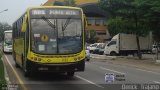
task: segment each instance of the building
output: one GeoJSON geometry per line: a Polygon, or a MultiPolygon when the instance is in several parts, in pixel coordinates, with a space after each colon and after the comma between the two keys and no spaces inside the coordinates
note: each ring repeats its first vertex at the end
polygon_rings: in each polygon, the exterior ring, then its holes
{"type": "MultiPolygon", "coordinates": [[[[70,2],[66,3],[65,1],[68,1],[66,0],[49,0],[43,5],[46,6],[51,6],[53,5],[64,6],[68,4],[68,6],[72,6],[81,7],[83,10],[87,18],[88,22],[88,29],[87,29],[88,31],[86,32],[94,31],[95,29],[96,33],[96,37],[97,37],[99,42],[103,42],[110,38],[107,28],[106,22],[107,18],[107,16],[106,12],[101,9],[97,6],[98,0],[68,0],[70,2]]],[[[89,32],[88,37],[90,37],[90,33],[89,32]]]]}

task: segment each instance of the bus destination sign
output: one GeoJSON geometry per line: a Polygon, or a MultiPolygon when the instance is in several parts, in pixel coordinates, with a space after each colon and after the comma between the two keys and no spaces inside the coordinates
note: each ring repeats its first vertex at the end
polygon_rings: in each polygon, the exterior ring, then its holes
{"type": "Polygon", "coordinates": [[[30,14],[31,12],[31,17],[44,16],[48,17],[57,16],[80,16],[81,15],[79,10],[67,9],[35,9],[31,10],[30,14]]]}

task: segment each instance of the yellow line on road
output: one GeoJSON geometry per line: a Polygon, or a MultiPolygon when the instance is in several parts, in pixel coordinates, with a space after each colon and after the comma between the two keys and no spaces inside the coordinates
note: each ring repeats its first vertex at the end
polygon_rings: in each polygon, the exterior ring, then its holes
{"type": "Polygon", "coordinates": [[[9,61],[8,57],[5,55],[4,55],[8,63],[12,69],[14,73],[16,76],[16,77],[18,80],[23,90],[28,90],[24,84],[24,82],[23,81],[17,73],[16,71],[9,61]]]}

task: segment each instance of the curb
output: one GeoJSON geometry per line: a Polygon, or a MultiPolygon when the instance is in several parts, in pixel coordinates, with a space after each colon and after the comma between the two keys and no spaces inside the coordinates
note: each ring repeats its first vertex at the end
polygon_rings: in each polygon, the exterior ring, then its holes
{"type": "Polygon", "coordinates": [[[128,57],[124,56],[110,56],[102,55],[94,54],[89,55],[91,56],[91,58],[99,59],[108,60],[114,60],[118,58],[133,58],[135,57],[126,56],[128,57]]]}
{"type": "Polygon", "coordinates": [[[92,58],[105,60],[114,60],[118,57],[116,56],[107,56],[101,55],[91,54],[90,57],[92,58]]]}
{"type": "MultiPolygon", "coordinates": [[[[133,59],[137,58],[139,57],[127,56],[110,56],[102,55],[94,54],[90,54],[90,57],[100,59],[112,60],[113,59],[120,58],[133,59]]],[[[142,58],[145,59],[149,59],[156,60],[154,57],[150,58],[152,57],[148,58],[142,58]]]]}
{"type": "Polygon", "coordinates": [[[10,81],[7,71],[4,61],[3,56],[3,54],[0,48],[0,52],[2,56],[1,59],[3,63],[4,67],[4,74],[7,85],[11,84],[10,83],[10,81]]]}
{"type": "Polygon", "coordinates": [[[10,82],[8,74],[4,63],[3,58],[1,58],[2,62],[3,62],[4,68],[5,79],[7,83],[7,85],[11,83],[10,82]]]}

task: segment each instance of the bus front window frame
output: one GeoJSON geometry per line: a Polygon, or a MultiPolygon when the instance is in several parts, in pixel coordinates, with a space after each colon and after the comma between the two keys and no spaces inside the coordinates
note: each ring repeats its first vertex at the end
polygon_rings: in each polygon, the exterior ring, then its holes
{"type": "MultiPolygon", "coordinates": [[[[82,23],[82,19],[80,18],[77,19],[77,18],[67,18],[69,19],[65,18],[59,18],[53,19],[56,21],[54,23],[51,21],[52,19],[48,18],[50,19],[47,18],[48,20],[44,20],[44,19],[43,17],[43,21],[45,21],[51,28],[52,25],[52,31],[54,29],[56,33],[55,36],[56,34],[56,40],[55,38],[57,45],[57,51],[54,53],[45,53],[39,52],[32,50],[34,48],[31,47],[31,49],[32,51],[36,53],[47,54],[55,54],[55,55],[59,54],[57,55],[61,54],[59,55],[64,54],[72,54],[81,52],[83,48],[83,42],[82,44],[83,40],[82,38],[83,36],[82,32],[83,33],[82,23]],[[79,41],[80,39],[80,49],[78,51],[74,52],[67,53],[67,50],[66,53],[64,51],[60,51],[61,49],[59,47],[60,39],[61,37],[62,39],[62,35],[60,38],[59,32],[60,27],[62,31],[66,31],[68,30],[64,30],[62,29],[67,29],[69,24],[73,22],[70,21],[75,20],[78,19],[77,20],[81,21],[79,22],[80,24],[80,31],[79,29],[80,33],[79,39],[80,37],[79,41]],[[60,23],[59,20],[63,20],[63,19],[66,20],[62,25],[62,21],[60,23]],[[52,22],[49,24],[47,23],[48,21],[49,20],[49,22],[52,22]],[[55,24],[59,23],[58,24],[58,25],[55,24]],[[68,21],[70,22],[67,22],[68,21]]],[[[33,19],[32,17],[30,24],[31,22],[31,35],[32,37],[33,36],[32,31],[33,27],[32,26],[32,19],[33,19]]],[[[33,45],[33,44],[32,40],[33,42],[32,38],[33,39],[31,36],[31,46],[33,45]]],[[[42,43],[42,48],[41,49],[45,48],[44,47],[42,43]]],[[[38,20],[37,17],[36,20],[38,20]]],[[[66,35],[66,32],[65,33],[66,35]]],[[[72,32],[71,33],[72,35],[72,32]]]]}

